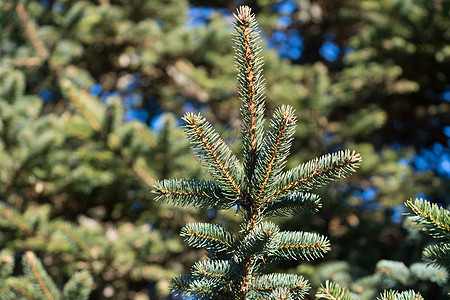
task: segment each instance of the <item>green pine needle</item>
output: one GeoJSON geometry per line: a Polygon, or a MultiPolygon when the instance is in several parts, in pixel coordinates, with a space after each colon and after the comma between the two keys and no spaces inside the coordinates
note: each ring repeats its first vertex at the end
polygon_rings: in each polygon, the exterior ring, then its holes
{"type": "Polygon", "coordinates": [[[432,245],[427,246],[423,251],[423,257],[426,262],[449,269],[450,267],[450,243],[446,242],[448,243],[439,243],[432,245]]]}
{"type": "Polygon", "coordinates": [[[188,244],[190,246],[209,249],[217,251],[232,251],[236,244],[236,240],[234,236],[226,229],[222,226],[218,224],[202,223],[191,223],[185,225],[181,230],[180,235],[185,238],[185,240],[188,244]]]}
{"type": "Polygon", "coordinates": [[[347,289],[343,288],[336,283],[335,282],[331,282],[327,280],[325,283],[325,285],[321,285],[316,294],[316,298],[318,299],[341,300],[356,300],[355,298],[347,289]]]}
{"type": "Polygon", "coordinates": [[[184,125],[185,132],[191,144],[193,152],[203,164],[206,169],[222,188],[224,196],[231,201],[236,201],[238,198],[243,199],[244,195],[240,185],[243,177],[242,170],[240,163],[232,153],[228,146],[214,129],[211,124],[200,115],[196,115],[192,113],[187,113],[183,118],[186,124],[184,125]]]}
{"type": "MultiPolygon", "coordinates": [[[[360,155],[351,150],[346,150],[330,154],[324,155],[301,165],[281,175],[281,177],[277,182],[277,192],[275,193],[275,197],[285,195],[297,191],[310,191],[315,189],[332,181],[349,176],[359,166],[361,159],[360,155]]],[[[272,200],[272,197],[265,200],[266,202],[272,200]]]]}
{"type": "Polygon", "coordinates": [[[55,284],[48,275],[42,265],[41,261],[37,258],[33,252],[27,251],[22,258],[22,262],[24,270],[25,276],[28,280],[34,284],[36,288],[36,293],[41,294],[44,299],[52,300],[56,300],[60,299],[60,293],[55,284]]]}
{"type": "Polygon", "coordinates": [[[444,286],[448,281],[449,274],[448,269],[440,266],[431,265],[423,263],[415,263],[410,266],[411,273],[422,281],[429,281],[437,283],[440,286],[444,286]]]}
{"type": "Polygon", "coordinates": [[[2,249],[0,252],[0,278],[6,278],[10,276],[13,272],[15,264],[14,259],[13,253],[8,249],[2,249]]]}
{"type": "Polygon", "coordinates": [[[288,274],[272,273],[256,277],[252,280],[251,285],[251,290],[250,295],[257,295],[262,298],[257,299],[267,299],[271,297],[270,295],[274,295],[277,294],[281,296],[279,292],[271,293],[275,291],[273,290],[281,289],[289,291],[289,293],[286,293],[296,297],[292,299],[301,299],[306,295],[310,288],[308,281],[303,278],[303,276],[292,274],[288,274]]]}
{"type": "Polygon", "coordinates": [[[387,291],[385,291],[380,295],[377,298],[377,300],[421,300],[425,299],[421,296],[421,294],[411,290],[409,291],[399,292],[391,290],[387,291]]]}
{"type": "Polygon", "coordinates": [[[189,285],[188,292],[195,295],[195,299],[204,300],[211,300],[215,299],[215,294],[219,294],[225,287],[225,286],[221,280],[205,278],[199,278],[201,279],[196,279],[192,281],[189,285]]]}
{"type": "Polygon", "coordinates": [[[376,272],[381,275],[383,280],[389,285],[393,286],[395,283],[399,282],[406,285],[410,279],[411,274],[409,269],[404,263],[399,261],[385,260],[380,260],[376,265],[376,272]]]}
{"type": "Polygon", "coordinates": [[[289,106],[283,106],[276,110],[265,137],[264,142],[257,158],[254,174],[252,181],[253,193],[258,201],[264,197],[271,196],[275,191],[275,183],[282,172],[284,168],[295,130],[296,117],[293,108],[289,106]]]}
{"type": "Polygon", "coordinates": [[[315,213],[319,210],[322,206],[319,195],[310,193],[294,192],[288,196],[280,198],[278,198],[276,202],[272,202],[265,204],[263,214],[268,217],[271,216],[280,216],[297,215],[308,212],[315,213]]]}
{"type": "Polygon", "coordinates": [[[421,199],[415,199],[414,201],[411,199],[406,202],[407,206],[411,209],[414,214],[409,217],[411,221],[419,226],[419,229],[425,232],[435,238],[445,240],[447,241],[450,240],[450,211],[438,206],[437,204],[432,204],[428,201],[421,199]]]}
{"type": "Polygon", "coordinates": [[[171,287],[172,291],[177,292],[175,291],[182,292],[183,292],[187,290],[191,282],[193,281],[194,277],[195,276],[189,275],[181,275],[172,279],[172,285],[171,287]]]}
{"type": "Polygon", "coordinates": [[[15,208],[9,207],[5,203],[1,202],[0,203],[0,225],[15,230],[19,230],[27,233],[31,233],[32,229],[25,219],[23,218],[15,208]]]}
{"type": "MultiPolygon", "coordinates": [[[[289,289],[285,288],[278,288],[273,290],[269,297],[270,300],[290,300],[299,299],[293,295],[289,289]]],[[[266,299],[265,297],[264,299],[266,299]]]]}
{"type": "Polygon", "coordinates": [[[25,277],[10,277],[6,279],[6,284],[7,288],[4,292],[3,299],[46,299],[44,294],[40,290],[36,290],[36,285],[25,277]]]}
{"type": "Polygon", "coordinates": [[[278,250],[275,254],[278,258],[287,259],[297,259],[312,260],[323,257],[323,255],[331,250],[331,246],[327,237],[314,233],[295,231],[285,231],[278,233],[277,237],[279,240],[278,250]]]}
{"type": "Polygon", "coordinates": [[[219,278],[208,278],[203,276],[191,275],[181,275],[177,277],[172,279],[171,289],[174,296],[180,295],[184,297],[192,296],[196,299],[206,300],[221,299],[232,299],[229,294],[226,290],[229,289],[229,284],[224,284],[223,280],[219,278]]]}
{"type": "Polygon", "coordinates": [[[63,290],[63,299],[68,300],[79,300],[88,299],[92,289],[93,285],[93,279],[89,272],[84,270],[74,274],[66,284],[63,290]]]}
{"type": "Polygon", "coordinates": [[[233,204],[226,200],[219,185],[212,181],[193,179],[171,179],[167,180],[163,180],[156,182],[153,192],[159,195],[156,200],[162,200],[168,203],[183,207],[209,208],[222,209],[226,209],[231,207],[233,204]]]}
{"type": "Polygon", "coordinates": [[[237,280],[240,271],[237,265],[230,260],[209,260],[205,261],[200,261],[195,264],[192,269],[192,274],[201,277],[206,277],[212,279],[218,279],[224,281],[224,284],[228,280],[237,280]]]}
{"type": "Polygon", "coordinates": [[[250,8],[246,6],[240,7],[235,15],[236,21],[234,25],[236,32],[233,39],[235,47],[235,56],[238,73],[238,91],[241,102],[241,111],[243,143],[243,163],[246,176],[245,178],[247,187],[251,184],[253,174],[256,162],[256,157],[260,149],[263,140],[264,118],[264,79],[262,75],[263,60],[261,55],[262,49],[258,29],[258,24],[255,17],[250,8]]]}
{"type": "Polygon", "coordinates": [[[263,255],[268,256],[274,253],[278,248],[279,240],[276,238],[279,233],[279,227],[275,224],[271,222],[262,222],[255,227],[250,233],[245,236],[241,244],[239,251],[243,257],[260,257],[263,255]]]}

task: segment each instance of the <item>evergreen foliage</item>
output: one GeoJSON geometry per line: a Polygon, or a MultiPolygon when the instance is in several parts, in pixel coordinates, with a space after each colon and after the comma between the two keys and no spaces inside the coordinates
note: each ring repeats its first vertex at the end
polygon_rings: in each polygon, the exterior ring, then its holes
{"type": "Polygon", "coordinates": [[[418,229],[431,236],[437,241],[435,244],[429,245],[423,250],[423,259],[431,265],[442,267],[444,271],[450,269],[450,211],[433,203],[422,199],[417,199],[413,200],[411,199],[406,202],[406,204],[412,211],[412,213],[408,219],[419,228],[418,229]]]}
{"type": "Polygon", "coordinates": [[[88,299],[93,285],[93,280],[90,274],[86,271],[81,271],[74,274],[64,286],[62,291],[60,291],[54,281],[49,277],[40,260],[36,257],[34,253],[30,251],[25,252],[22,257],[23,276],[12,276],[14,265],[14,259],[11,253],[4,250],[0,253],[2,271],[0,281],[0,299],[43,299],[47,300],[68,299],[88,299]]]}
{"type": "Polygon", "coordinates": [[[334,282],[326,281],[324,285],[321,286],[316,294],[317,299],[334,299],[351,300],[355,299],[348,291],[344,289],[334,282]]]}
{"type": "Polygon", "coordinates": [[[422,300],[424,299],[420,294],[413,291],[398,292],[394,291],[386,291],[376,299],[379,300],[392,300],[390,299],[397,300],[404,300],[408,299],[413,300],[422,300]]]}
{"type": "Polygon", "coordinates": [[[243,217],[240,234],[235,235],[221,225],[200,223],[185,225],[181,234],[190,246],[208,249],[208,260],[196,263],[190,275],[181,276],[173,281],[174,293],[191,294],[198,299],[287,299],[302,298],[310,288],[302,276],[274,273],[264,274],[260,273],[277,260],[313,260],[321,257],[330,250],[330,243],[327,237],[314,233],[295,231],[281,231],[275,223],[265,221],[266,217],[281,209],[285,212],[296,212],[299,207],[314,212],[318,205],[311,205],[311,194],[307,193],[337,179],[348,176],[359,166],[360,155],[348,150],[322,156],[286,172],[284,169],[294,131],[296,119],[292,107],[286,106],[277,109],[266,133],[263,129],[264,108],[261,48],[257,28],[257,21],[248,6],[238,8],[234,25],[236,30],[234,39],[238,72],[239,95],[241,100],[242,138],[242,165],[211,125],[199,114],[186,113],[183,119],[185,123],[184,128],[194,153],[212,177],[212,181],[199,181],[192,179],[172,179],[159,182],[153,187],[159,199],[183,206],[188,204],[202,208],[229,208],[234,206],[243,217]]]}
{"type": "MultiPolygon", "coordinates": [[[[138,122],[123,122],[123,106],[118,99],[111,98],[106,104],[77,87],[75,79],[84,73],[72,66],[61,79],[61,89],[73,103],[74,108],[60,115],[56,112],[48,113],[40,98],[25,94],[25,79],[22,71],[3,68],[0,73],[0,126],[1,142],[0,195],[3,200],[0,204],[1,247],[20,254],[31,249],[43,256],[48,265],[50,274],[60,286],[67,280],[63,293],[64,299],[81,297],[88,298],[91,290],[84,287],[85,276],[92,276],[95,283],[92,297],[99,297],[109,285],[117,297],[125,297],[131,286],[145,286],[149,283],[160,284],[155,293],[161,296],[169,292],[165,283],[176,273],[163,266],[168,257],[182,251],[182,247],[174,235],[157,231],[153,228],[164,219],[164,210],[158,209],[152,214],[161,216],[152,224],[142,220],[132,224],[125,216],[139,217],[143,204],[134,204],[144,199],[157,176],[173,174],[183,174],[183,167],[187,162],[181,155],[188,144],[178,141],[177,135],[181,134],[174,126],[174,121],[169,115],[163,129],[157,134],[138,122]],[[111,220],[123,218],[113,226],[111,220]],[[109,203],[101,208],[101,203],[109,203]]],[[[9,281],[5,281],[5,296],[10,295],[9,281]]],[[[14,282],[20,281],[25,287],[29,285],[25,279],[19,276],[14,282]]],[[[178,229],[181,225],[171,221],[172,226],[178,229]]],[[[48,290],[53,296],[60,293],[48,290]]]]}
{"type": "MultiPolygon", "coordinates": [[[[327,299],[331,300],[338,299],[346,300],[369,299],[374,299],[373,296],[366,298],[367,297],[362,298],[346,289],[334,282],[326,281],[326,283],[320,287],[316,295],[317,299],[327,299]]],[[[401,300],[422,300],[424,299],[421,294],[411,290],[401,292],[393,290],[386,290],[377,296],[376,300],[394,300],[392,299],[401,300]]]]}
{"type": "MultiPolygon", "coordinates": [[[[0,199],[3,204],[0,215],[0,249],[11,251],[16,267],[12,276],[21,275],[20,262],[23,252],[33,250],[57,285],[61,287],[81,268],[91,272],[95,284],[91,296],[95,299],[167,298],[168,279],[193,264],[201,250],[188,250],[176,234],[186,222],[216,222],[231,232],[237,232],[234,203],[223,202],[221,207],[210,194],[196,194],[204,184],[215,195],[222,192],[192,161],[176,120],[185,111],[201,112],[214,126],[235,153],[242,147],[235,137],[240,128],[238,103],[235,99],[235,71],[228,23],[235,3],[229,0],[204,3],[196,0],[138,1],[10,0],[0,0],[0,199]],[[149,189],[157,179],[196,177],[182,184],[188,193],[172,200],[189,209],[179,210],[154,204],[149,189]],[[195,207],[229,209],[199,211],[195,207]]],[[[280,1],[255,0],[251,3],[261,25],[264,60],[265,105],[268,112],[283,104],[292,105],[298,118],[291,142],[289,160],[275,160],[292,170],[315,155],[345,148],[356,149],[364,158],[364,164],[349,180],[328,184],[316,191],[289,193],[268,204],[263,216],[288,231],[302,230],[326,234],[334,245],[326,259],[343,261],[314,265],[277,262],[269,272],[295,272],[309,279],[311,295],[326,279],[332,279],[363,299],[373,299],[385,288],[418,290],[427,299],[438,299],[448,276],[436,266],[417,262],[429,238],[408,225],[406,238],[400,222],[404,198],[425,196],[433,203],[448,204],[449,184],[448,153],[450,88],[448,84],[449,54],[449,3],[440,0],[280,1]],[[408,285],[404,286],[396,279],[380,270],[409,269],[408,285]],[[307,214],[321,208],[321,214],[307,214]],[[320,199],[327,198],[323,208],[320,199]]],[[[289,297],[289,290],[281,288],[272,292],[275,298],[289,297]]],[[[212,247],[207,254],[217,260],[227,259],[212,247]]],[[[271,159],[268,155],[258,168],[263,174],[271,159]]],[[[281,123],[264,125],[274,129],[274,139],[281,123]]],[[[225,235],[223,239],[231,244],[235,238],[225,235]]],[[[445,250],[446,244],[438,239],[438,245],[445,250]]]]}
{"type": "MultiPolygon", "coordinates": [[[[419,262],[413,263],[408,267],[404,262],[389,260],[381,260],[377,262],[374,274],[366,274],[361,270],[356,270],[347,262],[328,262],[315,269],[315,273],[312,277],[312,282],[316,284],[325,279],[330,279],[346,287],[353,297],[360,299],[373,299],[377,294],[381,295],[376,299],[417,299],[422,299],[420,295],[412,291],[400,293],[385,289],[400,288],[411,288],[429,293],[434,290],[434,295],[439,296],[439,289],[443,294],[448,292],[449,273],[448,258],[448,229],[449,213],[447,209],[422,199],[411,199],[405,203],[412,211],[406,222],[408,230],[419,230],[426,233],[439,242],[427,245],[423,251],[423,257],[425,263],[419,262]]],[[[342,293],[348,296],[341,287],[334,283],[328,287],[320,287],[321,295],[328,294],[322,290],[326,290],[331,295],[342,293]]]]}
{"type": "MultiPolygon", "coordinates": [[[[356,268],[348,262],[340,261],[331,261],[320,265],[311,276],[311,285],[314,286],[318,285],[325,280],[329,280],[334,284],[340,284],[336,289],[339,290],[345,288],[354,299],[368,300],[374,298],[389,289],[396,289],[401,290],[405,289],[418,290],[430,293],[430,290],[434,290],[434,294],[439,296],[442,292],[446,292],[449,278],[448,269],[439,266],[429,265],[425,263],[414,263],[409,266],[405,265],[403,262],[390,260],[379,260],[375,267],[375,272],[371,274],[361,269],[356,268]]],[[[325,290],[333,290],[332,286],[325,290]]],[[[321,286],[319,290],[324,289],[321,286]]]]}

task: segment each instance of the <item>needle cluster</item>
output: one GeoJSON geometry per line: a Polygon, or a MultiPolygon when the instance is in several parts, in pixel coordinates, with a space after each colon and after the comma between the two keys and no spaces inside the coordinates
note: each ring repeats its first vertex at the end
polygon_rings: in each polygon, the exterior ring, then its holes
{"type": "Polygon", "coordinates": [[[181,276],[173,280],[173,292],[192,296],[198,299],[299,299],[306,295],[310,287],[307,280],[298,275],[273,273],[264,275],[263,270],[278,260],[312,260],[322,257],[331,249],[329,239],[321,234],[298,231],[281,231],[275,223],[265,220],[273,216],[284,216],[306,212],[315,213],[321,206],[320,197],[312,191],[330,182],[350,175],[359,165],[361,156],[353,151],[347,150],[325,155],[300,165],[292,170],[284,171],[295,129],[297,119],[291,106],[283,106],[275,110],[267,131],[264,127],[264,81],[262,73],[263,62],[257,21],[248,6],[239,7],[236,15],[234,40],[238,78],[238,91],[241,102],[242,135],[243,149],[241,163],[210,123],[199,114],[187,113],[183,118],[185,123],[184,130],[191,144],[193,152],[211,176],[212,180],[188,179],[170,179],[157,182],[153,188],[159,199],[179,206],[220,209],[235,209],[244,216],[240,233],[233,233],[220,224],[201,223],[187,224],[180,232],[190,246],[207,249],[209,260],[197,262],[193,267],[191,274],[181,276]]]}

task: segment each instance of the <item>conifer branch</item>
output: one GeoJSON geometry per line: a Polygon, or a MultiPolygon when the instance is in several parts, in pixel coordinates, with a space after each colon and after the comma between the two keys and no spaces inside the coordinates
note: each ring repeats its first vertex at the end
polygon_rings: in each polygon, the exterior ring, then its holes
{"type": "Polygon", "coordinates": [[[351,294],[348,290],[343,288],[336,283],[326,280],[325,285],[321,285],[316,294],[316,298],[319,299],[340,300],[356,300],[351,294]]]}
{"type": "Polygon", "coordinates": [[[446,242],[448,243],[440,243],[427,246],[423,251],[423,256],[424,260],[430,263],[437,265],[442,266],[449,269],[450,267],[450,242],[446,242]]]}
{"type": "Polygon", "coordinates": [[[441,265],[428,264],[424,263],[415,263],[410,266],[411,273],[414,278],[417,278],[422,281],[429,281],[434,282],[440,286],[444,286],[448,281],[449,275],[448,268],[441,265]]]}
{"type": "MultiPolygon", "coordinates": [[[[101,130],[101,125],[102,121],[97,119],[96,115],[89,110],[89,105],[84,102],[89,101],[89,104],[95,104],[91,96],[86,92],[82,92],[78,91],[68,79],[62,79],[61,85],[64,89],[70,99],[80,111],[89,123],[94,130],[98,132],[101,130]]],[[[105,110],[99,110],[103,112],[105,110]]]]}
{"type": "Polygon", "coordinates": [[[197,262],[193,267],[192,274],[214,279],[221,279],[236,280],[238,279],[239,269],[237,265],[228,260],[210,260],[206,261],[197,262]]]}
{"type": "MultiPolygon", "coordinates": [[[[262,69],[263,61],[260,55],[262,50],[257,29],[258,25],[255,17],[250,8],[246,6],[240,7],[235,15],[236,21],[234,25],[236,32],[234,36],[235,54],[236,63],[238,71],[238,92],[242,104],[241,109],[243,150],[243,164],[245,176],[244,180],[247,192],[242,198],[244,206],[247,207],[247,232],[252,232],[260,219],[259,202],[253,193],[247,194],[253,190],[252,183],[258,156],[262,143],[263,138],[264,110],[264,80],[262,76],[262,69]]],[[[247,292],[251,274],[248,269],[252,260],[249,256],[243,263],[244,268],[242,274],[241,294],[240,298],[244,299],[247,292]]]]}
{"type": "Polygon", "coordinates": [[[376,268],[376,272],[384,277],[390,277],[394,279],[396,281],[406,285],[410,277],[410,271],[408,267],[402,262],[389,260],[381,260],[377,263],[376,268]]]}
{"type": "Polygon", "coordinates": [[[23,231],[28,234],[32,233],[32,228],[28,225],[14,209],[8,207],[3,203],[0,202],[0,222],[5,223],[3,224],[7,227],[11,227],[19,229],[23,231]]]}
{"type": "Polygon", "coordinates": [[[450,240],[450,211],[438,206],[437,204],[429,204],[431,203],[422,199],[417,199],[414,201],[411,199],[406,202],[406,204],[413,212],[416,216],[410,216],[409,219],[416,224],[419,225],[419,229],[429,234],[435,238],[440,239],[446,240],[450,240]]]}
{"type": "Polygon", "coordinates": [[[252,269],[254,269],[259,259],[265,260],[265,258],[276,252],[278,245],[278,240],[275,238],[280,229],[274,223],[268,222],[263,222],[251,228],[255,224],[253,219],[249,221],[251,230],[250,230],[241,243],[239,251],[243,259],[242,266],[240,293],[240,299],[246,299],[246,294],[250,291],[252,275],[252,269]]]}
{"type": "Polygon", "coordinates": [[[186,122],[185,129],[187,136],[191,143],[194,153],[204,164],[206,168],[224,189],[223,190],[224,196],[233,201],[240,199],[244,199],[244,195],[239,184],[242,177],[240,173],[241,168],[239,162],[225,143],[219,136],[212,127],[212,125],[199,115],[188,113],[182,118],[186,122]]]}
{"type": "Polygon", "coordinates": [[[438,244],[428,245],[422,252],[425,261],[446,268],[450,268],[450,211],[433,203],[432,205],[429,201],[421,199],[415,199],[414,201],[411,199],[404,204],[411,209],[414,215],[409,215],[409,220],[418,226],[419,230],[423,231],[438,240],[438,244]]]}
{"type": "Polygon", "coordinates": [[[299,166],[283,174],[277,183],[277,190],[273,197],[266,196],[263,202],[273,201],[277,197],[288,192],[301,191],[310,191],[337,179],[346,177],[353,173],[358,166],[361,160],[360,155],[349,150],[345,150],[330,154],[324,155],[299,166]]]}
{"type": "Polygon", "coordinates": [[[37,62],[41,64],[46,60],[47,60],[50,54],[48,50],[42,41],[38,36],[37,31],[36,24],[31,20],[22,3],[18,3],[16,7],[16,12],[23,24],[26,33],[31,43],[34,47],[38,53],[40,58],[37,62]]]}
{"type": "Polygon", "coordinates": [[[281,232],[275,223],[263,221],[269,216],[316,212],[321,206],[319,196],[308,192],[336,179],[350,175],[360,163],[360,155],[348,150],[323,156],[287,172],[283,172],[295,130],[296,118],[292,107],[284,106],[276,110],[267,132],[264,137],[264,110],[261,48],[257,28],[257,22],[249,7],[239,7],[236,16],[234,41],[238,74],[238,90],[241,101],[243,171],[239,162],[225,143],[214,130],[211,124],[198,114],[186,113],[183,119],[186,123],[184,128],[194,153],[201,161],[215,181],[207,181],[184,179],[165,180],[157,182],[154,188],[159,198],[183,206],[230,208],[235,205],[244,218],[240,233],[236,237],[220,225],[203,223],[187,224],[181,232],[189,246],[206,248],[209,260],[195,264],[190,275],[173,279],[173,292],[191,295],[198,299],[301,299],[310,287],[303,278],[295,275],[276,274],[260,275],[261,271],[278,259],[315,259],[321,257],[330,250],[330,241],[325,237],[315,233],[297,232],[281,232]]]}
{"type": "MultiPolygon", "coordinates": [[[[122,159],[126,162],[140,179],[149,186],[153,186],[155,182],[154,176],[149,169],[145,160],[140,157],[135,158],[121,151],[121,145],[126,144],[124,141],[126,138],[139,136],[150,148],[155,148],[155,144],[150,135],[148,129],[146,130],[135,122],[124,124],[123,117],[123,109],[119,102],[114,102],[109,106],[105,108],[94,98],[85,91],[80,91],[71,80],[64,77],[61,81],[61,86],[65,94],[74,104],[88,122],[92,129],[100,135],[106,137],[105,145],[115,153],[121,155],[122,159]]],[[[70,68],[68,73],[79,74],[76,68],[70,68]]]]}
{"type": "Polygon", "coordinates": [[[191,67],[182,60],[181,59],[172,64],[166,67],[166,72],[174,82],[181,93],[189,98],[195,98],[198,102],[203,103],[207,103],[211,97],[207,91],[193,80],[189,77],[189,73],[185,74],[184,70],[191,67]]]}
{"type": "Polygon", "coordinates": [[[224,288],[220,286],[217,283],[213,284],[208,280],[203,280],[199,279],[192,282],[189,287],[189,292],[194,292],[196,296],[197,295],[198,299],[213,299],[214,297],[214,291],[219,289],[220,291],[224,288]]]}
{"type": "Polygon", "coordinates": [[[235,237],[227,230],[219,224],[199,223],[191,223],[184,226],[181,231],[180,236],[185,237],[185,241],[191,246],[199,248],[211,249],[217,251],[232,251],[232,250],[236,243],[235,237]]]}
{"type": "MultiPolygon", "coordinates": [[[[150,131],[145,129],[142,123],[136,122],[132,122],[132,127],[139,135],[146,144],[152,149],[158,148],[157,147],[157,145],[153,139],[150,135],[150,131]]],[[[151,186],[154,184],[150,185],[151,186]]]]}
{"type": "Polygon", "coordinates": [[[287,231],[279,232],[277,237],[279,240],[278,249],[275,255],[280,258],[289,259],[302,259],[311,260],[323,257],[323,255],[331,250],[329,239],[324,236],[314,233],[295,231],[291,232],[287,231]]]}
{"type": "Polygon", "coordinates": [[[131,167],[132,169],[139,178],[150,187],[154,185],[156,183],[155,179],[151,176],[149,175],[149,171],[148,171],[141,166],[142,165],[146,166],[145,165],[144,163],[140,163],[142,162],[138,159],[137,161],[133,163],[131,167]]]}
{"type": "Polygon", "coordinates": [[[216,280],[196,275],[182,275],[172,280],[172,290],[174,295],[182,294],[183,296],[192,295],[197,299],[233,299],[227,294],[226,290],[229,286],[229,284],[224,284],[223,280],[216,280]]]}
{"type": "Polygon", "coordinates": [[[171,180],[166,180],[158,181],[154,186],[154,190],[153,192],[158,194],[158,198],[157,198],[172,204],[185,207],[211,208],[222,209],[230,208],[232,204],[226,200],[219,185],[212,181],[192,179],[173,179],[171,180]]]}
{"type": "Polygon", "coordinates": [[[172,284],[171,289],[173,294],[175,295],[182,294],[188,292],[189,287],[195,277],[191,275],[181,275],[177,277],[172,279],[172,284]]]}
{"type": "MultiPolygon", "coordinates": [[[[25,278],[18,278],[11,277],[7,279],[7,284],[15,295],[21,297],[26,297],[26,299],[32,299],[36,296],[36,292],[35,287],[30,281],[25,278]]],[[[14,299],[14,296],[10,298],[14,299]]]]}
{"type": "MultiPolygon", "coordinates": [[[[297,298],[297,297],[294,296],[289,289],[285,288],[276,288],[274,289],[273,289],[268,298],[268,299],[273,300],[293,300],[297,298]]],[[[266,299],[267,297],[263,298],[266,299]]]]}
{"type": "Polygon", "coordinates": [[[264,206],[263,212],[264,216],[270,217],[273,216],[280,216],[295,215],[307,212],[316,213],[322,206],[320,201],[320,197],[316,194],[299,192],[295,192],[287,196],[278,198],[277,201],[272,202],[268,203],[264,206]]]}
{"type": "Polygon", "coordinates": [[[259,154],[255,168],[255,173],[252,179],[252,187],[256,190],[253,192],[257,195],[255,201],[257,206],[264,195],[271,195],[274,191],[274,181],[276,181],[283,170],[289,151],[291,145],[291,141],[295,130],[296,117],[292,108],[288,106],[283,106],[275,111],[275,112],[262,147],[262,150],[259,154]]]}
{"type": "Polygon", "coordinates": [[[10,276],[12,274],[14,266],[14,259],[13,255],[11,251],[7,249],[4,249],[0,251],[0,277],[3,278],[10,276]]]}
{"type": "Polygon", "coordinates": [[[74,232],[72,227],[68,224],[63,224],[62,229],[62,230],[67,236],[80,250],[87,255],[90,255],[91,251],[90,250],[91,248],[74,232]]]}
{"type": "Polygon", "coordinates": [[[246,176],[246,185],[250,186],[256,163],[257,156],[263,139],[264,107],[264,80],[262,76],[262,69],[263,61],[260,55],[262,50],[259,35],[257,30],[258,24],[255,17],[250,8],[242,5],[234,15],[236,19],[235,26],[236,32],[234,36],[235,52],[235,56],[238,73],[238,92],[242,103],[241,108],[243,144],[243,150],[244,168],[246,176]]]}
{"type": "Polygon", "coordinates": [[[250,233],[246,235],[241,243],[240,251],[243,255],[243,257],[251,257],[255,258],[262,257],[263,255],[267,256],[273,253],[277,250],[279,242],[276,237],[279,233],[279,229],[277,225],[271,222],[262,222],[255,227],[250,233]]]}
{"type": "Polygon", "coordinates": [[[267,274],[253,278],[251,284],[251,291],[249,292],[250,296],[255,295],[260,297],[257,299],[267,299],[274,289],[285,289],[291,293],[296,299],[300,299],[304,297],[307,293],[310,288],[308,281],[301,276],[293,274],[287,274],[273,273],[271,274],[267,274]]]}
{"type": "Polygon", "coordinates": [[[376,300],[424,300],[420,293],[416,293],[416,292],[410,290],[410,291],[399,292],[391,290],[387,291],[384,291],[381,295],[376,298],[376,300]]]}
{"type": "MultiPolygon", "coordinates": [[[[16,70],[12,71],[7,69],[7,70],[0,73],[0,78],[4,77],[4,79],[0,81],[2,84],[2,98],[6,100],[8,104],[12,104],[20,98],[18,97],[24,97],[25,89],[25,78],[23,73],[16,70]]],[[[8,108],[7,104],[0,104],[0,109],[3,111],[8,108]]],[[[3,134],[2,138],[7,142],[7,138],[5,135],[6,131],[3,130],[3,134]]],[[[2,117],[8,116],[8,114],[4,115],[2,113],[2,117]]],[[[37,102],[36,105],[40,105],[37,102]]]]}
{"type": "Polygon", "coordinates": [[[66,284],[63,290],[63,300],[79,300],[88,299],[93,285],[93,279],[91,275],[85,269],[84,271],[80,271],[74,274],[66,284]]]}
{"type": "Polygon", "coordinates": [[[56,287],[54,284],[48,277],[47,273],[42,266],[39,260],[37,260],[33,252],[27,251],[24,255],[23,259],[25,260],[23,264],[25,268],[25,273],[30,277],[34,279],[33,281],[39,286],[41,291],[45,294],[46,299],[51,300],[55,300],[55,296],[59,296],[59,291],[58,293],[56,287]]]}

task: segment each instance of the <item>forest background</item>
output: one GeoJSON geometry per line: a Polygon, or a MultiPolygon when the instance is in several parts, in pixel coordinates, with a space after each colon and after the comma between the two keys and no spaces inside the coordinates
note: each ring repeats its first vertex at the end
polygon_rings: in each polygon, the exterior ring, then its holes
{"type": "MultiPolygon", "coordinates": [[[[299,122],[287,168],[321,155],[345,148],[355,149],[363,158],[360,170],[350,178],[319,190],[325,205],[316,215],[276,219],[283,230],[303,229],[330,236],[332,250],[325,259],[309,264],[278,264],[278,269],[305,275],[316,289],[321,282],[331,278],[348,287],[359,278],[380,272],[380,262],[401,261],[408,267],[421,260],[421,251],[428,239],[404,224],[405,200],[412,198],[424,198],[445,207],[449,206],[450,149],[450,0],[323,1],[185,1],[179,0],[149,1],[10,1],[0,0],[0,244],[2,261],[16,261],[15,268],[1,276],[21,275],[21,256],[31,249],[41,261],[45,270],[60,288],[77,270],[87,270],[93,276],[91,299],[169,299],[169,278],[186,272],[203,252],[188,247],[177,234],[186,222],[205,221],[237,226],[236,214],[219,211],[182,210],[154,200],[151,188],[155,181],[163,178],[208,177],[190,153],[188,143],[181,131],[180,116],[187,111],[202,112],[240,155],[239,105],[231,35],[232,13],[240,3],[251,6],[260,24],[264,47],[267,114],[285,103],[294,106],[299,122]]],[[[444,299],[446,278],[432,282],[411,277],[406,282],[399,279],[383,282],[384,287],[415,288],[431,299],[444,299]]]]}

